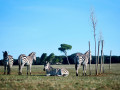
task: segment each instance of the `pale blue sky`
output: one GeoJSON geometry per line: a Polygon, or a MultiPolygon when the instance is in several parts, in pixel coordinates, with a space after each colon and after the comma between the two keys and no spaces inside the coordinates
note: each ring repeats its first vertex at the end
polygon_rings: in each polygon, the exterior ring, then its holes
{"type": "Polygon", "coordinates": [[[67,44],[72,45],[72,49],[68,51],[68,55],[70,55],[77,52],[81,52],[83,53],[87,51],[88,49],[88,42],[90,39],[91,43],[91,49],[93,56],[94,54],[94,45],[93,30],[90,18],[90,12],[91,8],[94,8],[95,14],[97,21],[96,31],[97,37],[96,37],[98,42],[99,38],[99,32],[102,32],[102,35],[105,42],[104,43],[104,53],[105,55],[109,55],[110,50],[112,50],[112,54],[115,55],[120,55],[120,42],[119,38],[120,30],[120,0],[66,0],[0,0],[0,53],[0,59],[4,58],[3,57],[1,52],[6,50],[9,51],[9,54],[13,55],[14,58],[18,58],[19,55],[23,53],[24,54],[28,55],[29,53],[33,51],[37,53],[37,56],[41,56],[42,53],[46,53],[49,55],[50,53],[54,53],[56,55],[65,55],[59,51],[58,52],[58,47],[63,43],[67,44]]]}

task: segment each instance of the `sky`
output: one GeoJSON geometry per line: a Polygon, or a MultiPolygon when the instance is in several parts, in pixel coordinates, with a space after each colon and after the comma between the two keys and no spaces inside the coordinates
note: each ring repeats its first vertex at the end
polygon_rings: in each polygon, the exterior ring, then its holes
{"type": "Polygon", "coordinates": [[[104,41],[104,52],[105,56],[110,54],[110,50],[112,50],[112,55],[120,55],[120,39],[119,41],[120,33],[120,0],[66,0],[0,0],[0,59],[2,59],[3,55],[2,51],[6,51],[5,50],[9,52],[9,54],[13,56],[13,58],[17,59],[20,54],[25,54],[27,55],[32,52],[36,52],[36,56],[39,57],[44,53],[47,53],[47,55],[53,53],[56,55],[65,55],[57,49],[60,47],[60,44],[67,44],[72,46],[72,49],[67,51],[69,56],[70,55],[77,52],[85,53],[89,48],[88,44],[89,40],[91,44],[91,49],[92,55],[95,55],[93,29],[90,17],[91,10],[94,10],[94,14],[97,22],[96,27],[96,36],[97,44],[100,36],[100,32],[104,41]]]}

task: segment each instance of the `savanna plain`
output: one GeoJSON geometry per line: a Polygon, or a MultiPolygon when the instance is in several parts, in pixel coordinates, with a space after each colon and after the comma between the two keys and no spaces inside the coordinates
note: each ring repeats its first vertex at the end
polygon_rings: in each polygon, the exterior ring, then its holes
{"type": "Polygon", "coordinates": [[[32,75],[27,75],[27,69],[26,65],[23,69],[23,73],[22,75],[18,75],[18,66],[13,66],[11,71],[11,75],[3,75],[4,69],[4,67],[2,66],[0,66],[0,90],[97,90],[120,90],[120,64],[112,64],[111,66],[111,70],[109,70],[109,64],[105,64],[104,67],[104,73],[100,74],[96,76],[95,73],[95,66],[93,63],[91,66],[91,70],[92,74],[90,77],[89,73],[88,69],[89,69],[89,65],[88,67],[87,72],[87,76],[82,76],[82,66],[80,67],[79,72],[79,76],[76,77],[75,65],[52,65],[52,67],[57,68],[66,68],[69,72],[69,76],[65,77],[53,76],[45,76],[47,72],[43,71],[43,65],[33,65],[32,68],[32,75]]]}

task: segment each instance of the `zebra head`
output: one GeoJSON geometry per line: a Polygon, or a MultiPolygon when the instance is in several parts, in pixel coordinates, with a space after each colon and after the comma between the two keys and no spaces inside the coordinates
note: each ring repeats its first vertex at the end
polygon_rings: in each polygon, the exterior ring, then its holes
{"type": "Polygon", "coordinates": [[[3,53],[3,58],[5,61],[8,57],[8,52],[6,51],[4,52],[3,53]]]}
{"type": "Polygon", "coordinates": [[[36,60],[36,53],[34,52],[33,52],[28,55],[32,57],[35,62],[36,60]]]}
{"type": "Polygon", "coordinates": [[[49,69],[50,65],[50,63],[46,61],[46,63],[44,65],[44,70],[43,68],[44,71],[48,69],[49,69]]]}
{"type": "Polygon", "coordinates": [[[91,51],[90,52],[90,56],[89,54],[89,50],[84,54],[89,60],[89,57],[91,61],[92,60],[91,51]]]}
{"type": "Polygon", "coordinates": [[[80,53],[78,53],[75,55],[74,62],[74,63],[79,64],[82,62],[82,56],[84,56],[80,53]]]}

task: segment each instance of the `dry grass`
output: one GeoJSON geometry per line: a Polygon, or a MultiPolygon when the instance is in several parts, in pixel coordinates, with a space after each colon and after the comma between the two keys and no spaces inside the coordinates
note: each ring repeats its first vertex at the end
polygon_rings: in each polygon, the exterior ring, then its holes
{"type": "Polygon", "coordinates": [[[43,70],[43,65],[33,66],[32,69],[32,73],[31,77],[29,74],[27,77],[26,72],[26,67],[24,67],[23,71],[23,75],[18,75],[18,66],[13,66],[11,75],[3,75],[3,66],[0,66],[0,90],[52,90],[56,89],[65,90],[79,90],[84,89],[86,90],[91,89],[95,90],[93,89],[104,90],[102,89],[109,90],[119,90],[120,88],[120,64],[112,64],[112,69],[113,70],[109,71],[108,66],[106,63],[105,68],[105,73],[103,74],[97,75],[99,76],[94,75],[95,69],[94,71],[94,66],[96,65],[92,65],[92,74],[91,76],[87,75],[88,76],[82,76],[82,66],[81,69],[79,71],[79,75],[77,78],[75,75],[75,70],[74,65],[53,65],[53,67],[60,68],[67,68],[69,70],[70,74],[68,77],[64,77],[50,76],[45,76],[45,72],[43,70]]]}

